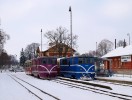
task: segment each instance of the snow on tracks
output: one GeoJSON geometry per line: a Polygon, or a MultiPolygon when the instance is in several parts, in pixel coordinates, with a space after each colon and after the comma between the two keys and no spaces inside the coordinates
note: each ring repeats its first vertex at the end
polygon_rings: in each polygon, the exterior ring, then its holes
{"type": "Polygon", "coordinates": [[[56,97],[51,94],[48,93],[44,91],[29,83],[13,75],[9,75],[9,76],[22,86],[27,89],[27,90],[33,94],[41,100],[60,100],[60,99],[56,97]],[[44,96],[44,94],[45,94],[45,95],[44,96]]]}
{"type": "Polygon", "coordinates": [[[96,87],[93,85],[93,87],[89,86],[85,84],[86,85],[83,84],[85,81],[82,83],[77,80],[76,81],[73,79],[63,78],[59,78],[61,79],[57,79],[53,81],[61,84],[66,85],[67,85],[71,87],[78,88],[83,90],[87,90],[95,93],[102,94],[117,98],[124,100],[132,100],[132,96],[128,95],[120,94],[121,93],[110,92],[110,91],[105,89],[104,91],[104,89],[100,89],[96,87]]]}

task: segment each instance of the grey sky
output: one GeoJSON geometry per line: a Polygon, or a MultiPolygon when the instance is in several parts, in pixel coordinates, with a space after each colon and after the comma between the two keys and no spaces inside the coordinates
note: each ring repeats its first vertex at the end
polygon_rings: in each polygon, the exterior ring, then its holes
{"type": "MultiPolygon", "coordinates": [[[[1,24],[0,28],[2,28],[6,33],[10,35],[10,40],[6,42],[5,48],[9,54],[13,54],[13,55],[17,54],[19,58],[21,49],[26,47],[27,45],[32,43],[33,42],[40,43],[40,33],[41,27],[43,30],[43,34],[49,30],[53,30],[60,26],[66,27],[69,31],[70,29],[70,14],[68,10],[70,5],[72,8],[73,18],[73,34],[79,35],[78,39],[77,44],[78,42],[78,47],[77,51],[81,53],[84,53],[89,51],[90,50],[95,50],[96,46],[96,42],[98,43],[103,39],[105,38],[113,42],[114,42],[115,37],[117,40],[126,39],[127,43],[128,42],[128,38],[127,33],[130,33],[132,36],[132,27],[131,29],[132,23],[132,0],[0,0],[0,12],[1,24]]],[[[46,38],[43,38],[43,48],[46,49],[48,45],[46,45],[47,41],[46,38]]]]}

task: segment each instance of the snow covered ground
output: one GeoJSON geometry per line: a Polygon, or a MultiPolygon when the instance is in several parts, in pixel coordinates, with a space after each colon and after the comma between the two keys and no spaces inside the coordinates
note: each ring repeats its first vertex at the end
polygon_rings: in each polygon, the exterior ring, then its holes
{"type": "Polygon", "coordinates": [[[0,73],[0,100],[37,100],[37,98],[33,95],[29,93],[26,89],[22,87],[12,79],[5,73],[0,73]]]}
{"type": "MultiPolygon", "coordinates": [[[[83,90],[69,86],[58,83],[57,83],[53,81],[38,79],[34,77],[26,75],[25,74],[24,72],[16,72],[18,73],[10,72],[2,72],[4,73],[0,73],[0,100],[39,100],[39,99],[29,92],[23,87],[15,81],[9,76],[9,74],[14,75],[30,83],[46,92],[51,94],[57,97],[62,100],[86,100],[90,99],[95,100],[118,100],[117,98],[108,96],[106,95],[95,93],[87,90],[83,90]]],[[[127,93],[130,95],[132,90],[132,87],[124,87],[122,88],[121,86],[117,87],[116,86],[112,86],[112,88],[116,88],[115,89],[111,91],[115,91],[121,93],[126,93],[126,91],[131,90],[127,93]],[[123,91],[125,92],[120,92],[123,91]]],[[[45,99],[47,98],[45,94],[45,98],[43,98],[43,100],[48,100],[50,99],[45,99]]]]}

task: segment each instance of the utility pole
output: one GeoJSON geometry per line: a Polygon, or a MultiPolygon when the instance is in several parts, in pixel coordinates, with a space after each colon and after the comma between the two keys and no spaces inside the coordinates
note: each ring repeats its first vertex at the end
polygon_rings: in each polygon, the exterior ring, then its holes
{"type": "MultiPolygon", "coordinates": [[[[70,5],[69,9],[70,15],[70,26],[71,38],[71,52],[72,50],[72,10],[70,5]]],[[[72,51],[72,53],[73,53],[73,52],[72,51]]]]}

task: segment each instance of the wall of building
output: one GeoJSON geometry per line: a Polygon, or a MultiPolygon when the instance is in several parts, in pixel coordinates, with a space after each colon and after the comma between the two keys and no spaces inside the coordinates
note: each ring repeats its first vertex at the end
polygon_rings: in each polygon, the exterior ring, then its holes
{"type": "Polygon", "coordinates": [[[121,72],[124,71],[122,72],[126,71],[126,73],[130,70],[132,70],[132,55],[131,57],[131,61],[129,62],[122,62],[121,60],[121,56],[119,57],[113,57],[109,58],[106,60],[104,60],[104,67],[105,69],[109,69],[116,72],[121,72]]]}

